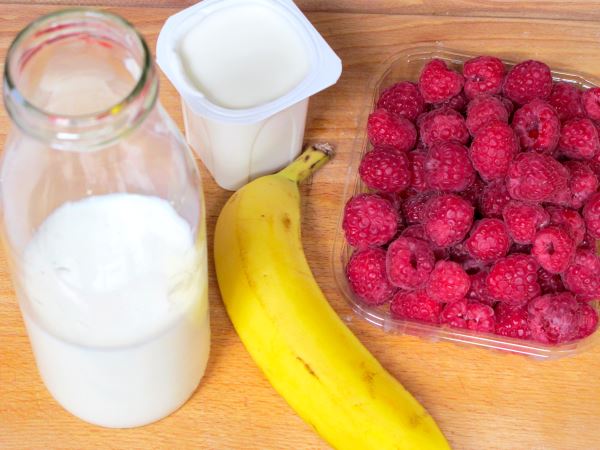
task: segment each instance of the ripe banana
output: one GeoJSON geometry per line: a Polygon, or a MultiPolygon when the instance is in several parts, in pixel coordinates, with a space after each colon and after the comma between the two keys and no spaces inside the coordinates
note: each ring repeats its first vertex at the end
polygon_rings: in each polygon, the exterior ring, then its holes
{"type": "Polygon", "coordinates": [[[345,325],[331,307],[314,279],[303,252],[300,229],[300,198],[298,183],[310,175],[330,158],[333,149],[326,144],[310,147],[297,159],[278,173],[256,179],[233,194],[220,213],[215,230],[214,254],[218,281],[223,300],[233,325],[250,354],[274,387],[306,422],[334,447],[340,449],[448,449],[449,445],[429,414],[376,360],[345,325]]]}

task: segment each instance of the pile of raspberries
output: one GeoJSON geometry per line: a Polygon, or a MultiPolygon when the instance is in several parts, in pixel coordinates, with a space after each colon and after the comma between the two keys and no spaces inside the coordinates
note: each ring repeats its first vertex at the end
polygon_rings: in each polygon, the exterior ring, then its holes
{"type": "Polygon", "coordinates": [[[584,338],[597,330],[598,314],[591,304],[600,298],[600,259],[596,253],[596,239],[600,239],[600,87],[583,90],[568,82],[554,82],[548,65],[529,59],[508,70],[500,59],[483,55],[464,62],[461,74],[437,58],[424,65],[416,84],[405,80],[383,90],[367,122],[367,133],[372,149],[365,154],[357,171],[368,192],[357,193],[345,205],[343,221],[344,236],[353,250],[345,271],[353,293],[367,305],[388,305],[392,317],[492,333],[510,338],[557,344],[584,338]]]}

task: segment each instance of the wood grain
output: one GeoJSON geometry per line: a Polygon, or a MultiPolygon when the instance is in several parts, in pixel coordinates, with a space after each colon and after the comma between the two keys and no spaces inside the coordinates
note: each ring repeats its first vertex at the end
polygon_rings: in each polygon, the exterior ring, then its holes
{"type": "MultiPolygon", "coordinates": [[[[474,53],[485,52],[516,58],[539,57],[558,67],[600,75],[600,27],[592,22],[570,22],[327,12],[316,11],[307,15],[343,59],[344,71],[339,83],[311,99],[306,134],[306,141],[329,141],[337,147],[338,155],[303,188],[304,240],[307,257],[320,285],[338,313],[349,322],[350,327],[384,365],[429,409],[455,449],[600,449],[596,425],[600,419],[600,392],[595,382],[600,371],[600,345],[576,357],[552,362],[538,362],[522,357],[444,343],[432,343],[413,337],[388,335],[353,316],[333,279],[331,249],[336,230],[347,166],[355,138],[365,124],[356,123],[363,109],[370,75],[395,51],[423,42],[439,42],[448,47],[474,53]]],[[[158,423],[132,430],[108,430],[87,425],[62,410],[47,393],[38,376],[10,282],[6,260],[0,252],[0,449],[160,448],[279,449],[328,448],[319,437],[277,395],[253,363],[234,332],[220,300],[210,260],[210,296],[213,337],[211,357],[205,379],[190,401],[176,413],[158,423]]],[[[38,15],[56,9],[50,5],[7,5],[0,7],[0,61],[15,33],[38,15]]],[[[139,28],[153,47],[162,23],[174,8],[114,8],[109,9],[128,18],[139,28]]],[[[201,166],[207,205],[207,220],[210,240],[219,210],[230,193],[219,189],[201,166]]],[[[182,124],[177,93],[163,77],[160,100],[181,128],[182,124]]],[[[560,11],[568,7],[575,18],[587,13],[588,5],[544,1],[560,11]]],[[[0,113],[0,141],[4,141],[9,125],[5,112],[0,113]]],[[[304,2],[310,9],[335,8],[330,2],[304,2]]],[[[393,1],[378,1],[382,11],[397,7],[393,1]]],[[[482,2],[499,9],[516,2],[482,2]]],[[[536,9],[538,1],[520,3],[525,11],[536,9]]],[[[350,11],[359,10],[358,1],[343,1],[350,11]]],[[[406,4],[409,11],[414,6],[431,4],[417,1],[406,4]]],[[[460,1],[455,6],[463,9],[472,2],[460,1]]]]}

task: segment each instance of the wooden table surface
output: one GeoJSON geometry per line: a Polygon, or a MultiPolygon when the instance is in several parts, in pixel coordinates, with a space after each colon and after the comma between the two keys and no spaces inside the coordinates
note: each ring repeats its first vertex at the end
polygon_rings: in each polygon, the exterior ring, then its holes
{"type": "MultiPolygon", "coordinates": [[[[352,318],[352,312],[336,287],[331,268],[331,247],[335,235],[346,170],[355,137],[363,125],[358,122],[370,76],[388,56],[401,49],[423,41],[440,42],[452,48],[474,53],[487,52],[519,59],[538,57],[557,67],[577,70],[600,76],[600,25],[593,21],[600,15],[597,2],[526,1],[442,2],[380,0],[364,5],[358,0],[333,2],[302,0],[298,3],[343,60],[344,73],[337,85],[311,98],[306,133],[306,141],[329,141],[337,147],[337,156],[304,187],[304,244],[309,262],[330,303],[343,318],[352,318]],[[540,18],[568,17],[577,21],[498,19],[493,16],[513,17],[519,12],[540,18]]],[[[212,352],[205,378],[189,402],[171,416],[149,426],[128,430],[112,430],[91,426],[66,413],[47,393],[38,375],[10,281],[5,256],[0,252],[0,449],[95,448],[137,448],[284,449],[327,448],[326,444],[276,394],[249,357],[228,320],[218,292],[211,258],[210,263],[210,294],[212,331],[212,352]]],[[[357,318],[348,325],[391,373],[397,377],[433,415],[451,443],[456,449],[600,449],[597,425],[600,420],[600,392],[597,381],[600,370],[600,344],[580,355],[556,361],[538,362],[520,356],[444,343],[430,343],[414,337],[388,335],[357,318]]],[[[152,48],[163,21],[189,1],[179,1],[176,8],[166,6],[169,2],[130,0],[127,7],[108,7],[134,23],[146,37],[152,48]]],[[[0,60],[3,64],[7,47],[17,31],[39,15],[57,9],[58,5],[25,5],[0,3],[0,60]]],[[[230,193],[219,188],[201,166],[208,212],[207,223],[211,240],[218,212],[230,193]]],[[[160,99],[181,128],[182,124],[177,94],[163,76],[160,99]]],[[[10,123],[3,110],[0,114],[0,142],[4,141],[10,123]]]]}

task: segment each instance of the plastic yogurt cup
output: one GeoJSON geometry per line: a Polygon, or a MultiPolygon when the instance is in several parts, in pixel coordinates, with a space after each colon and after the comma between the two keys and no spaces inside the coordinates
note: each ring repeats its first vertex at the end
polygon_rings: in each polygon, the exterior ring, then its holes
{"type": "Polygon", "coordinates": [[[313,26],[291,0],[206,0],[169,17],[162,29],[157,40],[157,63],[181,95],[186,138],[219,185],[226,189],[235,190],[255,177],[275,171],[290,162],[301,150],[309,97],[335,83],[341,74],[341,61],[313,26]]]}

